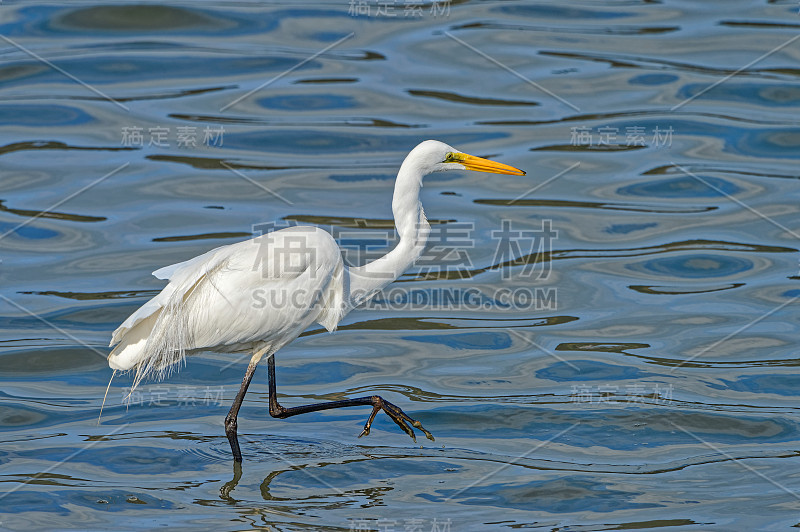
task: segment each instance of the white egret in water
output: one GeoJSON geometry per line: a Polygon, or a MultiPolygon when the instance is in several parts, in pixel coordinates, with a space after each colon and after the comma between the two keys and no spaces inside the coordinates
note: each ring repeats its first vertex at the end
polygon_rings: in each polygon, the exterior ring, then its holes
{"type": "Polygon", "coordinates": [[[116,345],[107,359],[112,370],[135,370],[133,389],[146,377],[164,378],[189,354],[203,350],[252,353],[243,381],[225,421],[225,430],[235,462],[242,460],[237,434],[237,415],[258,363],[266,356],[268,365],[269,412],[272,417],[284,418],[304,413],[335,408],[368,405],[373,408],[360,436],[367,435],[376,415],[381,409],[416,442],[412,425],[433,441],[432,435],[398,407],[377,395],[284,408],[277,402],[275,376],[275,353],[316,322],[331,332],[349,311],[368,300],[412,265],[423,254],[430,229],[419,198],[423,176],[434,172],[454,170],[471,170],[501,174],[526,175],[523,171],[507,165],[463,153],[441,142],[429,140],[419,144],[406,157],[397,175],[392,204],[395,223],[400,239],[396,247],[379,259],[358,267],[345,267],[338,244],[329,233],[312,226],[294,226],[231,245],[222,246],[187,261],[157,270],[152,275],[170,282],[163,290],[135,312],[113,333],[111,345],[116,345]]]}

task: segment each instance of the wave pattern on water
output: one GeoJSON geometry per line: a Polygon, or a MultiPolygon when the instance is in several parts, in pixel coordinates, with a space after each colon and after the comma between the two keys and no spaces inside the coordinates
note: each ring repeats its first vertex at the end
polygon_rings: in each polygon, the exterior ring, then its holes
{"type": "Polygon", "coordinates": [[[18,530],[131,528],[298,529],[547,530],[782,530],[798,526],[798,319],[798,174],[797,5],[775,2],[737,5],[736,16],[718,6],[649,2],[571,5],[561,2],[310,2],[289,6],[247,0],[221,3],[97,4],[7,3],[3,7],[0,77],[0,304],[0,442],[0,527],[18,530]],[[416,446],[380,415],[369,438],[357,438],[369,412],[357,409],[322,412],[281,421],[269,418],[266,378],[259,369],[238,421],[246,463],[233,471],[222,424],[249,357],[201,353],[170,381],[144,384],[124,405],[131,379],[124,375],[111,382],[101,424],[97,419],[110,374],[105,358],[111,331],[164,285],[149,272],[273,227],[313,223],[335,234],[346,251],[384,252],[395,241],[390,190],[397,167],[408,150],[425,138],[438,138],[471,153],[502,160],[529,171],[526,178],[477,173],[439,174],[427,177],[422,199],[436,235],[456,231],[456,241],[438,240],[438,261],[458,257],[441,270],[418,263],[367,310],[350,313],[333,336],[317,326],[277,354],[278,391],[286,406],[380,393],[422,421],[437,437],[436,444],[416,446]],[[545,300],[503,301],[503,294],[546,294],[545,300]],[[535,240],[547,223],[554,233],[550,243],[535,240]],[[443,294],[456,306],[431,305],[443,294]]]}

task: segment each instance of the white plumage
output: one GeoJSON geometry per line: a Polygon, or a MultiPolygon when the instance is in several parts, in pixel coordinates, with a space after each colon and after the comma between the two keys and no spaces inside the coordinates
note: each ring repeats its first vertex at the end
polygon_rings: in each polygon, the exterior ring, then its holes
{"type": "Polygon", "coordinates": [[[247,241],[214,249],[193,259],[156,270],[153,276],[170,281],[161,292],[131,315],[112,335],[111,345],[117,344],[108,359],[111,369],[136,371],[134,387],[147,376],[164,377],[191,351],[211,348],[225,352],[262,351],[273,353],[293,340],[315,321],[333,332],[345,312],[343,279],[344,269],[338,246],[330,234],[314,226],[296,226],[263,235],[247,241]]]}

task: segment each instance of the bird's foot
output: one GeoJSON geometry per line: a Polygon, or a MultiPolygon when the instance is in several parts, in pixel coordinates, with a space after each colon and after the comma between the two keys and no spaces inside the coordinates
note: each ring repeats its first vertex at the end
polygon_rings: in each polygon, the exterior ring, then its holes
{"type": "Polygon", "coordinates": [[[421,423],[407,415],[402,409],[378,396],[372,396],[373,410],[368,419],[362,432],[360,433],[359,438],[369,434],[372,423],[377,413],[382,410],[406,433],[410,436],[416,444],[416,439],[414,431],[408,424],[409,423],[415,428],[423,432],[429,440],[435,441],[433,435],[423,427],[421,423]]]}

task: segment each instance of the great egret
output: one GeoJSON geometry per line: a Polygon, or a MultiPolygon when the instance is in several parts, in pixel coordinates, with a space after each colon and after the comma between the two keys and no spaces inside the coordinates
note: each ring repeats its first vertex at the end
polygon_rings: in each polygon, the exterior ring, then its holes
{"type": "Polygon", "coordinates": [[[464,169],[503,174],[526,175],[523,171],[507,165],[463,153],[439,141],[427,140],[415,147],[404,160],[396,178],[392,208],[400,240],[396,247],[379,259],[358,267],[345,267],[337,243],[330,234],[314,226],[296,226],[269,233],[246,241],[220,247],[187,261],[162,268],[152,273],[155,277],[170,281],[164,289],[130,316],[114,331],[110,345],[117,345],[107,358],[113,370],[135,370],[133,389],[147,376],[165,377],[190,353],[203,350],[252,353],[243,381],[225,421],[225,430],[235,462],[242,460],[237,434],[237,415],[258,363],[266,355],[268,362],[269,412],[272,417],[284,418],[308,412],[369,404],[373,409],[359,437],[368,434],[375,416],[381,409],[416,442],[414,432],[409,423],[433,441],[433,436],[398,407],[377,395],[285,408],[277,402],[275,378],[275,353],[316,321],[331,332],[350,310],[369,299],[404,272],[423,253],[430,230],[419,198],[423,176],[434,172],[464,169]]]}

